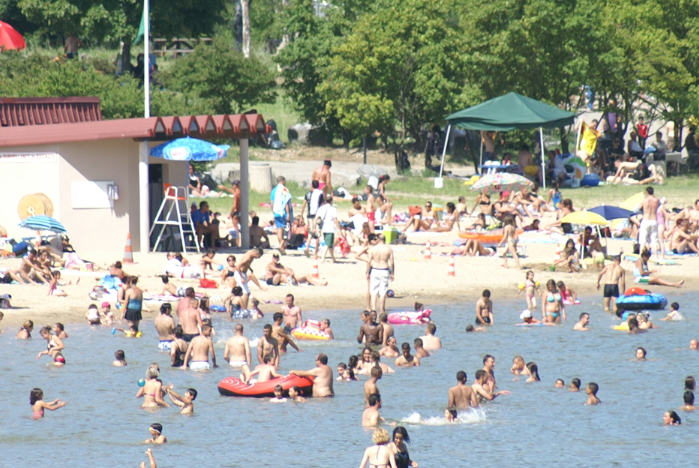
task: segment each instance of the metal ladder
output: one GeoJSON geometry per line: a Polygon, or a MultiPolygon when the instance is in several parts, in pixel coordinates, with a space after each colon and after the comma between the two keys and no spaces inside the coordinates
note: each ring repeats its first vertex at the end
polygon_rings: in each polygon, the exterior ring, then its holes
{"type": "Polygon", "coordinates": [[[149,233],[149,239],[157,226],[162,226],[152,250],[156,252],[163,239],[163,234],[168,226],[175,226],[178,228],[183,253],[188,249],[195,250],[200,254],[200,248],[197,239],[189,208],[189,195],[187,187],[169,186],[165,190],[165,197],[162,202],[149,233]],[[187,238],[192,238],[191,244],[187,245],[187,238]],[[181,191],[183,196],[179,195],[181,191]],[[184,206],[180,205],[184,202],[184,206]]]}

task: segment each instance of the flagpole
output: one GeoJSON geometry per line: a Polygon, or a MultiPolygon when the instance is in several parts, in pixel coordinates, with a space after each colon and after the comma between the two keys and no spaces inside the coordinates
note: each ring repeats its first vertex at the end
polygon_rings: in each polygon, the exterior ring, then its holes
{"type": "Polygon", "coordinates": [[[144,0],[144,84],[143,82],[144,90],[144,108],[145,118],[150,118],[150,78],[149,43],[149,0],[144,0]]]}

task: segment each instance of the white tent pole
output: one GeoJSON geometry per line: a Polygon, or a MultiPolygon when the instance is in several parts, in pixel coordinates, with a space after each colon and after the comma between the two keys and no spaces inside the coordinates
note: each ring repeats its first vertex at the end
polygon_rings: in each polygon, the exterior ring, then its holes
{"type": "Polygon", "coordinates": [[[480,161],[478,169],[477,167],[477,172],[480,173],[480,166],[483,165],[483,141],[482,130],[480,134],[479,132],[480,146],[480,161]]]}
{"type": "Polygon", "coordinates": [[[578,150],[580,141],[581,133],[582,123],[582,121],[578,127],[576,139],[576,143],[573,154],[577,155],[578,150]]]}
{"type": "Polygon", "coordinates": [[[446,138],[444,144],[440,168],[439,178],[442,178],[443,169],[445,157],[445,155],[450,136],[451,124],[449,124],[447,130],[446,138]]]}
{"type": "Polygon", "coordinates": [[[543,139],[543,131],[541,126],[540,129],[540,144],[541,148],[542,170],[542,184],[544,189],[546,189],[546,180],[545,159],[545,153],[543,139]]]}
{"type": "Polygon", "coordinates": [[[150,118],[150,68],[149,45],[149,1],[147,0],[144,3],[144,77],[144,114],[145,118],[150,118]]]}

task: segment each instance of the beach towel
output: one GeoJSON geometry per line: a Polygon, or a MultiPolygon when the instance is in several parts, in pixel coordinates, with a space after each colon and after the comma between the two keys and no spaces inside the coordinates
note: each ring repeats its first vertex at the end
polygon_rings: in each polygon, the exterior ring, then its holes
{"type": "Polygon", "coordinates": [[[282,185],[278,185],[273,192],[273,202],[272,209],[275,216],[282,217],[286,215],[286,206],[292,198],[292,197],[289,191],[286,187],[282,185]]]}

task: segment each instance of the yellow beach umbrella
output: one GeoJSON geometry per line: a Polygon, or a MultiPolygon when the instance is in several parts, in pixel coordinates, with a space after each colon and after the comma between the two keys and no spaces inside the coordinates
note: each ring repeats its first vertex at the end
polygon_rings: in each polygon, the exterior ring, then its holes
{"type": "Polygon", "coordinates": [[[577,211],[565,216],[561,219],[561,223],[567,223],[581,225],[606,225],[610,222],[603,217],[595,213],[587,211],[577,211]]]}
{"type": "Polygon", "coordinates": [[[622,208],[633,211],[637,210],[643,201],[645,195],[644,191],[639,193],[629,198],[619,205],[622,208]]]}

